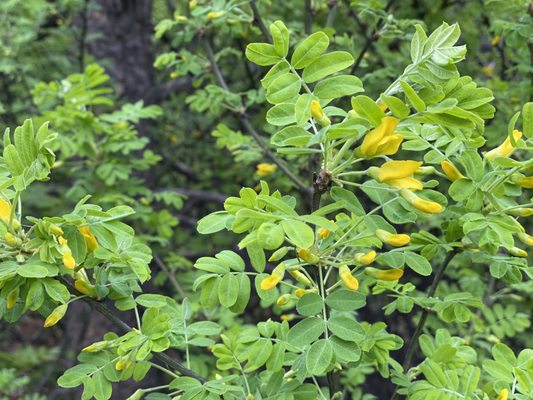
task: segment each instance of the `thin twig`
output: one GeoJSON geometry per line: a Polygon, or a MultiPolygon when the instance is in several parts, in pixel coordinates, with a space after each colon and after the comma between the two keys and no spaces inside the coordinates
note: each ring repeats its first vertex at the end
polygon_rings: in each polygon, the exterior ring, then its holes
{"type": "Polygon", "coordinates": [[[88,17],[88,10],[89,0],[85,0],[84,5],[82,11],[82,22],[80,35],[79,48],[79,60],[78,58],[79,66],[79,72],[83,72],[85,68],[85,42],[87,33],[88,17]]]}
{"type": "Polygon", "coordinates": [[[154,254],[154,260],[165,274],[169,280],[172,284],[174,288],[183,299],[187,296],[185,292],[181,287],[181,286],[177,280],[172,270],[169,269],[160,257],[156,254],[154,254]]]}
{"type": "MultiPolygon", "coordinates": [[[[92,306],[90,307],[101,314],[114,324],[118,328],[126,332],[133,330],[129,325],[117,316],[103,303],[95,300],[87,296],[81,298],[81,300],[92,306]]],[[[164,353],[153,353],[154,358],[155,358],[171,367],[183,375],[191,377],[203,383],[207,382],[207,380],[193,371],[185,367],[184,365],[170,357],[164,353]]],[[[66,285],[71,293],[77,296],[82,294],[76,290],[70,281],[63,277],[57,277],[61,282],[66,285]]]]}
{"type": "MultiPolygon", "coordinates": [[[[407,371],[411,366],[414,355],[418,348],[418,340],[424,328],[426,322],[431,311],[429,308],[424,308],[423,311],[410,342],[403,365],[404,371],[407,371]]],[[[434,296],[438,286],[444,275],[446,268],[457,253],[457,249],[447,253],[445,258],[439,267],[435,275],[431,286],[426,297],[430,298],[434,296]]],[[[391,400],[395,400],[399,396],[398,391],[398,385],[391,400]]]]}
{"type": "Polygon", "coordinates": [[[329,11],[326,22],[326,27],[332,27],[334,22],[339,1],[337,0],[332,0],[328,3],[329,11]]]}
{"type": "Polygon", "coordinates": [[[252,10],[254,17],[254,21],[257,25],[261,31],[264,37],[267,42],[272,43],[272,39],[269,32],[264,23],[260,14],[259,9],[258,11],[256,0],[250,0],[249,4],[252,10]]]}
{"type": "Polygon", "coordinates": [[[312,0],[305,0],[305,14],[304,19],[305,17],[304,26],[305,32],[307,35],[311,34],[312,30],[313,11],[312,10],[312,0]]]}

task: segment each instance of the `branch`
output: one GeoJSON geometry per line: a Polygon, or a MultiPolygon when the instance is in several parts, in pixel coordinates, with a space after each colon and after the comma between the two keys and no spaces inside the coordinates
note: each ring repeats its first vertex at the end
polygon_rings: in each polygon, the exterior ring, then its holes
{"type": "MultiPolygon", "coordinates": [[[[424,308],[421,316],[410,342],[403,365],[404,371],[407,371],[411,366],[414,355],[418,348],[418,340],[422,332],[431,310],[428,308],[424,308]]],[[[457,253],[456,249],[446,254],[446,256],[436,273],[431,286],[426,297],[430,298],[434,296],[438,286],[444,275],[446,268],[457,253]]],[[[391,400],[395,400],[399,395],[397,391],[398,389],[398,385],[391,400]]]]}
{"type": "MultiPolygon", "coordinates": [[[[97,301],[92,298],[85,296],[80,299],[90,305],[92,309],[96,310],[110,321],[117,327],[123,331],[128,332],[133,329],[125,322],[113,313],[104,303],[97,301]]],[[[187,368],[179,362],[173,359],[164,353],[153,353],[154,358],[155,358],[171,367],[183,375],[191,377],[203,383],[207,382],[207,380],[199,375],[195,372],[187,368]]],[[[76,290],[70,281],[63,277],[57,277],[61,282],[66,285],[70,292],[76,296],[81,296],[82,294],[76,290]]]]}
{"type": "Polygon", "coordinates": [[[264,23],[260,14],[259,9],[258,11],[256,0],[250,0],[250,6],[253,12],[254,17],[254,21],[257,25],[261,31],[267,42],[272,43],[272,39],[269,32],[264,23]]]}
{"type": "MultiPolygon", "coordinates": [[[[285,165],[285,163],[272,152],[268,148],[263,142],[260,134],[256,131],[244,110],[244,106],[241,104],[240,111],[233,111],[239,118],[240,123],[256,142],[262,150],[265,155],[282,170],[293,183],[299,188],[301,192],[308,195],[310,192],[309,188],[285,165]]],[[[218,83],[226,92],[230,92],[229,88],[219,67],[215,59],[214,53],[210,42],[207,36],[204,36],[203,41],[207,56],[213,70],[216,79],[218,83]]]]}
{"type": "Polygon", "coordinates": [[[311,34],[312,28],[312,24],[313,14],[311,0],[305,0],[305,32],[307,35],[311,34]]]}

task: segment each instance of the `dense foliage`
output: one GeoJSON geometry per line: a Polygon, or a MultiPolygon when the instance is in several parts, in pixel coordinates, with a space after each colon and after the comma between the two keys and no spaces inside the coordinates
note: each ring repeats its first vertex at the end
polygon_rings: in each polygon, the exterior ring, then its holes
{"type": "Polygon", "coordinates": [[[447,1],[322,0],[295,2],[259,1],[183,1],[9,0],[2,2],[0,118],[5,126],[0,164],[0,314],[4,347],[0,357],[0,398],[165,399],[511,399],[533,399],[533,344],[531,328],[533,301],[533,268],[530,261],[533,172],[533,3],[525,0],[447,1]],[[105,35],[140,21],[149,26],[146,43],[106,40],[105,35]],[[117,69],[120,58],[153,55],[154,70],[142,64],[131,67],[134,78],[117,69]],[[130,95],[145,81],[151,82],[140,99],[130,95]],[[107,58],[97,56],[109,46],[107,58]]]}

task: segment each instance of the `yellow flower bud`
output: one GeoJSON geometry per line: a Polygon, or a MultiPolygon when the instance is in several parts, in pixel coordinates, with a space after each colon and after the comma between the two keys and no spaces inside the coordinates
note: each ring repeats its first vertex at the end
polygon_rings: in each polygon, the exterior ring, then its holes
{"type": "Polygon", "coordinates": [[[357,253],[355,256],[355,261],[360,264],[364,266],[368,265],[374,262],[375,259],[377,254],[374,250],[372,250],[366,253],[357,253]]]}
{"type": "Polygon", "coordinates": [[[82,279],[76,279],[74,283],[75,288],[81,293],[89,296],[90,297],[96,298],[97,296],[96,291],[94,285],[93,285],[87,281],[82,279]]]}
{"type": "Polygon", "coordinates": [[[382,229],[376,230],[376,235],[382,242],[395,247],[401,247],[407,245],[410,241],[410,237],[405,234],[392,234],[382,229]]]}
{"type": "Polygon", "coordinates": [[[212,11],[207,14],[207,18],[211,20],[217,19],[221,17],[225,14],[225,11],[212,11]]]}
{"type": "Polygon", "coordinates": [[[300,259],[310,264],[314,264],[318,263],[320,259],[317,255],[313,253],[308,249],[299,248],[297,251],[297,254],[300,259]]]}
{"type": "Polygon", "coordinates": [[[496,46],[500,43],[501,39],[502,38],[498,35],[496,35],[491,41],[492,46],[496,46]]]}
{"type": "Polygon", "coordinates": [[[331,232],[328,229],[324,228],[319,228],[317,232],[318,236],[321,238],[325,240],[326,239],[329,237],[331,232]]]}
{"type": "MultiPolygon", "coordinates": [[[[490,151],[485,154],[485,158],[491,160],[497,157],[505,157],[509,156],[513,152],[515,148],[511,142],[510,137],[506,137],[506,138],[502,144],[496,148],[490,151]]],[[[515,141],[519,140],[522,136],[522,132],[518,130],[513,130],[512,135],[515,141]]]]}
{"type": "Polygon", "coordinates": [[[283,263],[281,263],[275,268],[274,269],[271,275],[263,279],[260,285],[261,290],[267,291],[272,289],[276,287],[279,282],[283,279],[285,271],[285,267],[283,263]]]}
{"type": "Polygon", "coordinates": [[[246,398],[246,400],[254,400],[255,398],[253,394],[249,393],[246,398]]]}
{"type": "Polygon", "coordinates": [[[298,270],[289,270],[289,274],[298,282],[308,286],[312,286],[312,284],[308,277],[304,274],[298,270]]]}
{"type": "Polygon", "coordinates": [[[518,208],[514,208],[507,211],[507,213],[514,216],[523,217],[528,217],[533,215],[533,208],[529,208],[519,207],[518,208]]]}
{"type": "Polygon", "coordinates": [[[296,297],[300,298],[306,294],[311,293],[317,293],[317,289],[307,289],[297,288],[294,293],[296,297]]]}
{"type": "Polygon", "coordinates": [[[290,294],[284,294],[277,299],[276,304],[279,306],[283,306],[287,304],[290,300],[291,296],[290,294]]]}
{"type": "Polygon", "coordinates": [[[463,174],[458,170],[454,164],[446,160],[445,160],[441,162],[441,167],[444,173],[450,181],[454,181],[465,178],[463,174]]]}
{"type": "Polygon", "coordinates": [[[375,268],[371,267],[367,267],[364,271],[365,274],[378,280],[389,281],[395,281],[399,279],[403,276],[404,270],[397,268],[386,270],[382,270],[375,268]]]}
{"type": "Polygon", "coordinates": [[[68,240],[66,239],[62,236],[61,236],[59,237],[58,238],[58,243],[63,246],[64,245],[68,245],[68,240]]]}
{"type": "Polygon", "coordinates": [[[509,389],[505,388],[501,390],[497,398],[497,400],[508,400],[508,390],[509,389]]]}
{"type": "Polygon", "coordinates": [[[352,274],[348,266],[346,265],[342,265],[339,269],[339,275],[345,287],[351,290],[357,290],[359,287],[359,283],[357,279],[352,274]]]}
{"type": "Polygon", "coordinates": [[[195,0],[190,0],[189,3],[189,8],[190,10],[194,10],[195,9],[197,5],[197,1],[195,0]]]}
{"type": "Polygon", "coordinates": [[[419,210],[426,213],[435,214],[439,213],[443,211],[443,207],[438,203],[431,201],[426,200],[419,197],[411,191],[407,189],[401,189],[400,192],[401,196],[406,200],[414,207],[419,210]]]}
{"type": "Polygon", "coordinates": [[[51,233],[55,236],[62,236],[64,233],[62,229],[59,226],[55,225],[51,225],[49,229],[50,233],[51,233]]]}
{"type": "Polygon", "coordinates": [[[289,247],[282,247],[274,252],[268,260],[269,262],[273,262],[278,261],[284,257],[287,253],[289,249],[289,247]]]}
{"type": "Polygon", "coordinates": [[[107,348],[109,344],[107,341],[98,341],[100,342],[96,342],[82,349],[82,352],[97,352],[103,350],[107,348]]]}
{"type": "Polygon", "coordinates": [[[291,321],[295,319],[296,317],[297,316],[293,313],[289,314],[284,314],[280,315],[280,320],[285,321],[291,321]]]}
{"type": "Polygon", "coordinates": [[[96,238],[88,226],[84,226],[79,228],[79,231],[83,236],[85,240],[87,247],[88,251],[91,252],[95,250],[99,247],[99,245],[96,238]]]}
{"type": "Polygon", "coordinates": [[[18,287],[14,289],[8,294],[6,301],[6,306],[8,310],[12,309],[15,307],[19,294],[19,287],[18,287]]]}
{"type": "Polygon", "coordinates": [[[527,189],[532,189],[533,187],[533,176],[523,176],[521,177],[517,177],[513,179],[514,182],[520,186],[527,189]]]}
{"type": "Polygon", "coordinates": [[[52,312],[46,319],[43,326],[46,328],[56,325],[64,316],[67,310],[68,306],[67,304],[61,304],[52,311],[52,312]]]}
{"type": "Polygon", "coordinates": [[[7,244],[12,247],[18,247],[20,246],[22,242],[21,239],[9,232],[7,232],[4,236],[4,240],[6,243],[7,244]]]}
{"type": "Polygon", "coordinates": [[[256,166],[256,171],[257,175],[264,177],[273,173],[277,170],[277,165],[273,164],[265,163],[261,163],[256,166]]]}
{"type": "Polygon", "coordinates": [[[129,361],[127,357],[122,357],[116,362],[115,367],[115,368],[117,371],[121,371],[127,368],[131,363],[131,361],[129,361]]]}
{"type": "Polygon", "coordinates": [[[528,235],[527,233],[522,232],[517,235],[520,240],[525,244],[529,246],[533,246],[533,236],[528,235]]]}
{"type": "Polygon", "coordinates": [[[76,267],[76,262],[74,258],[71,253],[65,253],[62,258],[63,264],[67,269],[72,270],[76,267]]]}
{"type": "Polygon", "coordinates": [[[527,257],[528,255],[528,253],[524,250],[517,247],[512,247],[512,248],[508,250],[511,255],[518,257],[527,257]]]}
{"type": "Polygon", "coordinates": [[[322,125],[325,126],[330,125],[331,123],[330,119],[326,116],[318,100],[312,100],[310,107],[312,117],[322,125]]]}

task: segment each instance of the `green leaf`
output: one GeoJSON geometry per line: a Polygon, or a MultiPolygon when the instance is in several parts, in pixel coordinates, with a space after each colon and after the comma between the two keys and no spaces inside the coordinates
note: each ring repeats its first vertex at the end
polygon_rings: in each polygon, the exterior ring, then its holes
{"type": "Polygon", "coordinates": [[[274,146],[281,147],[285,146],[304,147],[308,144],[313,135],[306,130],[298,126],[288,126],[283,129],[272,136],[271,142],[274,146]]]}
{"type": "Polygon", "coordinates": [[[416,110],[418,112],[422,112],[425,110],[426,106],[424,102],[410,85],[404,81],[401,81],[400,84],[408,100],[416,110]]]}
{"type": "Polygon", "coordinates": [[[43,286],[39,280],[34,280],[30,283],[25,303],[27,308],[33,311],[35,311],[40,308],[44,301],[44,293],[43,286]]]}
{"type": "Polygon", "coordinates": [[[334,51],[318,58],[318,59],[307,66],[304,70],[302,77],[306,83],[311,83],[317,81],[327,76],[344,69],[353,64],[354,60],[350,53],[342,51],[334,51]]]}
{"type": "Polygon", "coordinates": [[[276,126],[283,126],[293,124],[296,122],[295,115],[295,104],[291,103],[282,103],[276,105],[269,109],[266,115],[266,119],[269,124],[276,126]]]}
{"type": "Polygon", "coordinates": [[[273,45],[264,43],[252,43],[247,45],[245,53],[246,57],[252,62],[258,65],[263,66],[267,66],[275,64],[281,60],[281,58],[276,51],[273,45]]]}
{"type": "Polygon", "coordinates": [[[318,294],[314,293],[308,293],[301,297],[298,302],[296,307],[299,314],[305,316],[309,316],[317,314],[322,312],[324,304],[322,298],[318,294]]]}
{"type": "Polygon", "coordinates": [[[276,78],[270,85],[267,90],[266,95],[267,101],[272,104],[283,103],[294,98],[299,94],[301,87],[301,81],[299,77],[293,73],[289,72],[276,78]]]}
{"type": "Polygon", "coordinates": [[[201,290],[200,302],[204,307],[208,308],[212,308],[218,305],[219,298],[218,293],[218,287],[221,279],[220,277],[216,277],[206,281],[201,290]]]}
{"type": "Polygon", "coordinates": [[[357,113],[371,122],[373,126],[378,126],[385,115],[384,111],[380,109],[376,102],[367,96],[363,95],[359,95],[351,99],[351,103],[353,108],[357,113]]]}
{"type": "Polygon", "coordinates": [[[288,334],[287,339],[288,343],[298,348],[301,348],[319,338],[325,330],[326,328],[324,321],[320,318],[316,317],[309,317],[299,322],[291,328],[288,334]]]}
{"type": "Polygon", "coordinates": [[[283,22],[278,20],[270,25],[270,32],[272,36],[274,49],[277,55],[281,57],[285,57],[288,53],[289,43],[289,32],[283,22]]]}
{"type": "Polygon", "coordinates": [[[364,330],[359,323],[358,323],[353,319],[349,317],[343,316],[334,316],[328,320],[327,325],[329,330],[335,335],[341,339],[348,341],[352,341],[356,342],[363,339],[365,335],[364,330]]]}
{"type": "Polygon", "coordinates": [[[241,256],[234,252],[229,250],[223,250],[215,255],[215,258],[219,260],[223,263],[229,268],[235,271],[239,272],[243,272],[245,268],[245,263],[241,256]]]}
{"type": "Polygon", "coordinates": [[[47,294],[54,300],[61,303],[65,303],[69,300],[70,294],[67,288],[62,284],[56,280],[49,278],[40,280],[43,284],[47,294]]]}
{"type": "Polygon", "coordinates": [[[387,96],[382,94],[380,97],[381,101],[389,108],[394,116],[398,118],[402,119],[406,117],[410,114],[410,110],[408,106],[404,102],[398,98],[393,96],[387,96]]]}
{"type": "Polygon", "coordinates": [[[431,265],[427,259],[422,256],[417,254],[409,251],[404,253],[405,257],[405,261],[408,266],[414,271],[419,274],[423,276],[427,276],[431,275],[432,271],[431,265]]]}
{"type": "Polygon", "coordinates": [[[87,253],[87,245],[84,237],[75,226],[65,226],[64,229],[64,238],[68,240],[68,245],[72,252],[72,256],[73,256],[77,263],[81,263],[85,260],[87,253]]]}
{"type": "Polygon", "coordinates": [[[336,360],[347,363],[348,362],[353,362],[358,361],[361,357],[361,349],[356,343],[348,341],[343,340],[333,335],[330,339],[335,354],[336,360]]]}
{"type": "Polygon", "coordinates": [[[523,106],[522,113],[522,124],[523,134],[528,138],[532,138],[533,136],[533,102],[528,102],[523,106]]]}
{"type": "Polygon", "coordinates": [[[45,278],[48,274],[48,269],[44,266],[36,264],[29,263],[25,264],[19,266],[16,271],[18,275],[27,278],[45,278]]]}
{"type": "Polygon", "coordinates": [[[200,234],[209,234],[214,233],[226,228],[226,224],[228,219],[232,216],[225,211],[219,211],[210,214],[202,218],[198,221],[197,230],[200,234]]]}
{"type": "Polygon", "coordinates": [[[297,247],[304,248],[310,248],[314,243],[314,233],[313,229],[309,227],[306,223],[296,220],[286,220],[282,222],[282,226],[285,232],[288,237],[297,247]]]}
{"type": "Polygon", "coordinates": [[[264,251],[262,247],[256,243],[252,243],[247,245],[246,249],[251,262],[252,266],[257,272],[262,273],[264,270],[266,262],[266,259],[264,251]]]}
{"type": "Polygon", "coordinates": [[[332,99],[350,95],[364,91],[362,83],[360,79],[351,75],[341,75],[339,76],[331,77],[318,82],[313,91],[314,95],[322,99],[332,99]]]}
{"type": "Polygon", "coordinates": [[[312,375],[321,375],[328,370],[333,359],[333,348],[331,343],[328,340],[322,339],[312,344],[307,353],[306,358],[306,367],[308,372],[312,375]]]}
{"type": "Polygon", "coordinates": [[[305,68],[321,56],[326,50],[329,44],[329,37],[323,32],[316,32],[308,37],[295,48],[291,60],[292,66],[296,69],[300,69],[305,68]]]}
{"type": "Polygon", "coordinates": [[[307,93],[300,95],[296,101],[294,114],[297,125],[301,126],[308,122],[308,121],[311,116],[311,112],[310,107],[311,103],[315,98],[313,95],[307,93]]]}
{"type": "Polygon", "coordinates": [[[359,216],[365,215],[365,211],[360,202],[354,193],[341,187],[335,186],[330,191],[331,196],[335,201],[342,202],[347,210],[353,213],[354,215],[359,216]]]}
{"type": "Polygon", "coordinates": [[[420,24],[415,24],[416,31],[413,37],[411,43],[411,49],[410,51],[412,62],[415,63],[419,62],[421,60],[424,50],[424,46],[427,40],[427,36],[424,30],[420,24]]]}
{"type": "Polygon", "coordinates": [[[366,299],[365,295],[359,292],[343,289],[339,289],[328,295],[325,301],[328,306],[335,310],[342,311],[351,311],[362,308],[366,305],[366,299]]]}
{"type": "Polygon", "coordinates": [[[238,277],[239,286],[239,290],[237,298],[233,306],[229,308],[232,313],[241,314],[246,308],[248,304],[250,297],[251,291],[251,287],[250,278],[245,274],[239,274],[238,277]]]}

